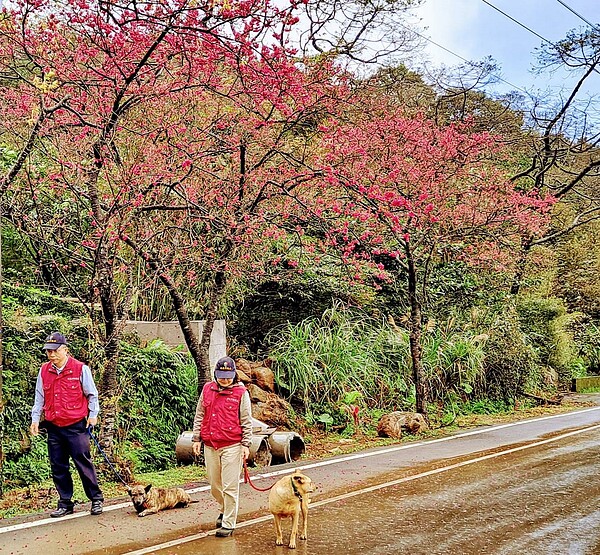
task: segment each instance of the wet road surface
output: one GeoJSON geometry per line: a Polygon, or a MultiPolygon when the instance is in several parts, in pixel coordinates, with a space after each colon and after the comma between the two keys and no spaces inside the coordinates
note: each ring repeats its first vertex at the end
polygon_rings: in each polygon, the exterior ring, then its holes
{"type": "MultiPolygon", "coordinates": [[[[151,517],[137,518],[131,507],[107,512],[98,518],[86,517],[22,529],[7,529],[8,521],[0,524],[0,550],[4,553],[53,553],[162,554],[316,554],[514,554],[600,554],[600,409],[589,410],[473,431],[450,438],[407,444],[344,457],[324,463],[289,465],[277,472],[290,473],[293,466],[302,466],[318,485],[310,511],[307,541],[299,541],[295,551],[275,546],[272,521],[265,511],[267,493],[257,492],[243,484],[239,527],[232,538],[217,538],[213,536],[214,504],[205,490],[191,495],[200,501],[189,508],[160,513],[151,517]]],[[[256,473],[252,481],[265,488],[278,478],[267,472],[263,480],[256,473]]],[[[288,521],[284,537],[290,533],[288,521]]]]}
{"type": "MultiPolygon", "coordinates": [[[[309,537],[306,542],[300,541],[295,553],[320,555],[397,554],[425,555],[438,554],[600,554],[600,485],[597,477],[600,471],[600,428],[518,452],[512,452],[401,483],[310,508],[309,537]]],[[[209,555],[261,553],[266,554],[290,553],[287,547],[275,547],[271,520],[237,529],[233,538],[221,539],[211,535],[196,541],[164,549],[158,553],[209,555]]]]}

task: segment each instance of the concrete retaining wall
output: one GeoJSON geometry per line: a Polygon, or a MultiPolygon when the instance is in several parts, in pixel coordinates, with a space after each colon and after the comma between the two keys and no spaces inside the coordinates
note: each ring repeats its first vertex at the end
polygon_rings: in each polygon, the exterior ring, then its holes
{"type": "MultiPolygon", "coordinates": [[[[125,331],[129,333],[136,333],[142,341],[151,341],[157,339],[161,339],[166,344],[172,346],[182,346],[187,351],[185,340],[178,321],[163,321],[157,322],[135,321],[128,321],[125,327],[125,331]]],[[[217,360],[227,354],[226,349],[226,328],[224,320],[216,320],[213,327],[209,349],[209,357],[211,368],[214,368],[217,360]]],[[[192,328],[199,340],[204,328],[204,321],[190,321],[192,328]]]]}
{"type": "Polygon", "coordinates": [[[596,388],[600,389],[600,376],[586,376],[588,377],[576,378],[572,379],[572,386],[571,390],[575,392],[580,392],[589,389],[596,388]]]}

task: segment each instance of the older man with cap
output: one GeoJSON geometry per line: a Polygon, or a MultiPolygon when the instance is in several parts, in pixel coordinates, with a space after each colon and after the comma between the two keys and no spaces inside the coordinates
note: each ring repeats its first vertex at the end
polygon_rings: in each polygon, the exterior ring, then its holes
{"type": "Polygon", "coordinates": [[[235,363],[231,357],[223,357],[217,361],[215,369],[215,380],[205,383],[198,402],[193,425],[192,449],[195,456],[201,453],[201,443],[204,443],[204,454],[208,480],[211,487],[211,493],[220,507],[220,513],[216,521],[216,537],[227,537],[232,535],[236,524],[239,502],[239,479],[243,461],[248,458],[252,439],[252,427],[251,404],[248,392],[243,384],[238,381],[235,363]]]}
{"type": "Polygon", "coordinates": [[[43,346],[49,361],[42,365],[37,378],[30,430],[33,436],[38,436],[40,429],[40,422],[43,412],[44,418],[43,425],[48,435],[48,450],[53,480],[59,496],[58,506],[56,510],[50,513],[50,517],[61,517],[73,513],[73,482],[69,466],[71,458],[80,477],[86,496],[92,501],[90,513],[97,516],[103,512],[103,494],[98,485],[96,472],[90,453],[90,437],[87,427],[96,425],[99,408],[98,393],[89,367],[69,355],[66,338],[60,332],[52,332],[43,346]]]}

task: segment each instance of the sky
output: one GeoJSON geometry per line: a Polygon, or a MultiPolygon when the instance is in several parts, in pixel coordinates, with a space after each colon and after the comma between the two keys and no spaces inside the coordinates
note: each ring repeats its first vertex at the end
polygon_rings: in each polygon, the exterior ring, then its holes
{"type": "MultiPolygon", "coordinates": [[[[413,21],[418,20],[422,35],[446,49],[442,49],[430,42],[426,42],[425,54],[434,67],[439,65],[454,66],[462,63],[466,60],[480,61],[490,56],[498,63],[500,71],[499,77],[508,83],[500,81],[486,91],[502,93],[521,88],[533,92],[550,88],[556,92],[565,87],[569,88],[575,80],[565,74],[552,76],[534,76],[530,71],[535,61],[534,49],[542,44],[543,40],[496,10],[489,3],[551,42],[555,42],[564,38],[569,30],[585,28],[588,24],[569,10],[564,3],[588,21],[600,27],[600,0],[422,0],[422,5],[415,9],[413,21]]],[[[582,95],[600,95],[600,73],[591,76],[582,95]]]]}
{"type": "MultiPolygon", "coordinates": [[[[574,82],[573,78],[567,78],[563,75],[540,77],[533,76],[530,71],[535,60],[534,49],[542,44],[542,40],[481,0],[424,0],[423,4],[413,12],[420,20],[420,25],[427,28],[421,34],[449,50],[468,60],[482,60],[489,55],[500,65],[500,77],[512,85],[501,82],[493,86],[498,93],[513,89],[543,90],[549,87],[554,90],[574,82]]],[[[587,27],[586,23],[557,0],[486,0],[491,4],[526,26],[549,41],[556,42],[564,38],[569,30],[587,27]]],[[[562,0],[566,5],[590,22],[600,27],[600,0],[562,0]]],[[[443,64],[449,66],[459,65],[464,61],[428,41],[425,53],[434,65],[443,64]]],[[[586,87],[585,94],[600,94],[600,74],[593,74],[589,83],[586,87]]]]}

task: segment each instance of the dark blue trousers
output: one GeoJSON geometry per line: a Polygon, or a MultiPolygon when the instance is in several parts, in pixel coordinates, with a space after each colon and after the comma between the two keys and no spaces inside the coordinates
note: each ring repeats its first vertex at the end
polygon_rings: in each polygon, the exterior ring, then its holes
{"type": "Polygon", "coordinates": [[[48,449],[53,481],[59,495],[58,507],[73,508],[73,483],[70,471],[70,459],[72,459],[79,475],[86,495],[91,500],[103,500],[103,495],[98,485],[96,472],[92,460],[90,450],[90,437],[87,431],[85,419],[72,425],[63,427],[57,426],[49,422],[45,422],[48,435],[48,449]]]}

